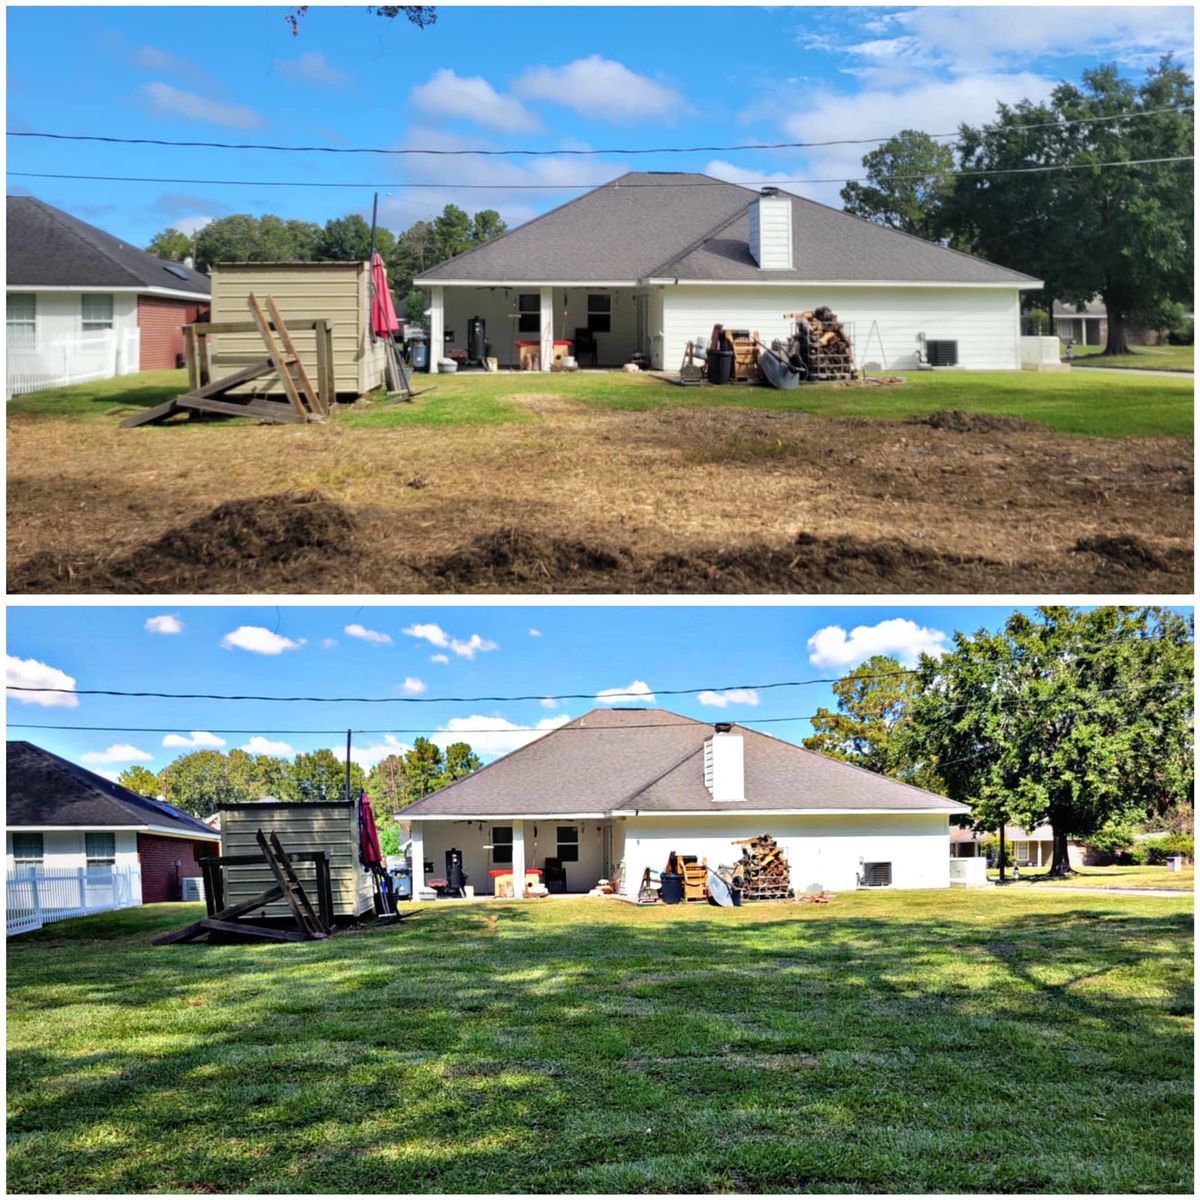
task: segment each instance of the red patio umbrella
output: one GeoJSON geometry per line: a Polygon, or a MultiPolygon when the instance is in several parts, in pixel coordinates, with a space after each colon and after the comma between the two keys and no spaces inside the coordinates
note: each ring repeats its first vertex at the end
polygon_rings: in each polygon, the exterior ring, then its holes
{"type": "Polygon", "coordinates": [[[373,812],[368,796],[364,790],[360,797],[360,857],[364,866],[372,870],[383,867],[383,857],[373,812]]]}
{"type": "Polygon", "coordinates": [[[376,252],[372,259],[372,327],[376,335],[388,338],[399,331],[399,323],[388,284],[386,268],[381,256],[376,252]]]}

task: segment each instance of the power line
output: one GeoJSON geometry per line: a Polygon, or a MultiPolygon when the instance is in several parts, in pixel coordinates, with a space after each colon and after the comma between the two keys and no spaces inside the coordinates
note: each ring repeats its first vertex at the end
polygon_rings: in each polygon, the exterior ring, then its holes
{"type": "MultiPolygon", "coordinates": [[[[286,188],[316,188],[384,191],[414,189],[500,191],[582,191],[611,186],[627,190],[668,187],[674,188],[739,186],[749,188],[848,183],[853,182],[892,183],[927,180],[930,174],[892,176],[881,179],[869,176],[749,181],[738,183],[713,178],[620,184],[613,180],[590,183],[557,184],[553,183],[520,184],[441,182],[367,182],[295,180],[261,180],[126,176],[18,171],[8,171],[8,177],[80,181],[286,188]]],[[[1193,162],[1194,156],[1182,156],[1048,165],[992,170],[955,171],[947,173],[946,178],[987,177],[1066,171],[1123,168],[1145,165],[1193,162]]]]}
{"type": "MultiPolygon", "coordinates": [[[[469,157],[590,157],[608,155],[688,154],[823,148],[842,145],[882,144],[897,135],[803,142],[747,143],[724,145],[552,149],[520,148],[501,149],[349,147],[322,145],[291,145],[119,137],[114,135],[65,134],[41,131],[7,131],[7,136],[48,140],[186,148],[350,155],[469,157]]],[[[1010,126],[981,126],[983,132],[1060,127],[1139,119],[1161,114],[1192,111],[1193,105],[1182,105],[1142,111],[1053,121],[1020,123],[1010,126]]],[[[925,135],[934,139],[959,137],[960,130],[925,135]]]]}

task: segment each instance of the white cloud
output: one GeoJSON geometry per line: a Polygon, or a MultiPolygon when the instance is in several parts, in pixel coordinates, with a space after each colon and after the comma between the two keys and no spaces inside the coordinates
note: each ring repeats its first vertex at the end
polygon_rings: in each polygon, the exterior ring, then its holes
{"type": "Polygon", "coordinates": [[[108,780],[113,783],[118,783],[121,773],[109,770],[97,769],[94,773],[108,780]]]}
{"type": "Polygon", "coordinates": [[[146,631],[164,635],[174,635],[183,633],[183,624],[175,615],[158,615],[147,618],[144,627],[146,631]]]}
{"type": "Polygon", "coordinates": [[[130,744],[115,744],[100,752],[89,752],[81,755],[81,761],[90,764],[106,764],[147,762],[152,760],[153,756],[130,744]]]}
{"type": "Polygon", "coordinates": [[[402,687],[405,692],[412,695],[420,695],[428,689],[426,683],[417,677],[410,676],[405,678],[402,687]]]}
{"type": "Polygon", "coordinates": [[[281,76],[296,82],[336,87],[345,84],[351,77],[348,73],[333,67],[322,51],[311,51],[300,54],[297,58],[275,61],[275,68],[281,76]]]}
{"type": "Polygon", "coordinates": [[[719,692],[709,690],[701,692],[697,695],[697,700],[701,705],[724,708],[731,704],[757,706],[760,698],[754,689],[735,688],[719,692]]]}
{"type": "Polygon", "coordinates": [[[437,647],[450,649],[454,654],[472,660],[477,653],[493,651],[499,648],[497,643],[483,638],[477,634],[471,634],[469,638],[464,640],[451,635],[435,624],[427,623],[418,623],[405,628],[402,632],[408,636],[424,640],[437,647]]]}
{"type": "Polygon", "coordinates": [[[520,725],[498,716],[475,715],[450,719],[442,732],[433,735],[430,740],[443,749],[453,742],[466,741],[481,756],[494,757],[501,756],[528,744],[570,721],[569,715],[562,715],[544,718],[535,725],[520,725]]]}
{"type": "Polygon", "coordinates": [[[241,749],[247,753],[279,757],[288,757],[295,753],[294,748],[286,742],[272,740],[260,735],[254,735],[241,749]]]}
{"type": "Polygon", "coordinates": [[[187,92],[160,81],[156,81],[143,86],[142,91],[155,111],[172,116],[239,129],[252,129],[265,124],[264,118],[247,106],[227,103],[210,99],[195,93],[187,92]]]}
{"type": "Polygon", "coordinates": [[[241,626],[223,637],[220,644],[225,649],[239,648],[250,652],[265,655],[277,655],[289,650],[297,649],[304,644],[304,639],[294,640],[274,633],[264,627],[254,626],[241,626]]]}
{"type": "Polygon", "coordinates": [[[441,68],[425,83],[414,87],[409,94],[409,103],[413,107],[438,117],[464,119],[480,125],[508,132],[532,132],[541,128],[541,121],[516,98],[497,92],[489,82],[481,77],[462,77],[450,68],[441,68]]]}
{"type": "Polygon", "coordinates": [[[130,55],[132,62],[140,69],[158,74],[165,74],[178,80],[186,79],[205,90],[212,92],[219,92],[223,90],[219,82],[194,62],[157,47],[148,45],[143,45],[134,49],[130,55]]]}
{"type": "Polygon", "coordinates": [[[597,703],[617,705],[651,703],[655,702],[655,695],[645,681],[635,679],[626,688],[617,688],[605,689],[597,693],[595,698],[597,703]]]}
{"type": "Polygon", "coordinates": [[[449,656],[439,653],[430,656],[430,661],[434,663],[443,664],[448,664],[450,661],[449,656]]]}
{"type": "Polygon", "coordinates": [[[184,215],[173,218],[172,225],[191,238],[198,232],[216,219],[213,215],[184,215]]]}
{"type": "Polygon", "coordinates": [[[513,91],[527,99],[537,99],[567,106],[588,119],[618,122],[670,117],[686,109],[684,98],[673,89],[632,71],[621,63],[594,54],[558,67],[540,66],[529,68],[514,82],[513,91]]]}
{"type": "Polygon", "coordinates": [[[337,646],[338,642],[337,639],[330,637],[326,637],[321,640],[320,644],[322,649],[329,650],[337,646]]]}
{"type": "Polygon", "coordinates": [[[226,740],[207,731],[192,731],[187,735],[169,733],[163,737],[162,746],[170,748],[187,748],[191,749],[206,748],[219,748],[227,745],[226,740]]]}
{"type": "Polygon", "coordinates": [[[848,633],[842,626],[834,625],[823,627],[808,639],[809,660],[815,666],[823,668],[845,668],[855,666],[875,655],[888,655],[896,658],[905,666],[915,665],[921,653],[939,655],[945,651],[949,635],[936,629],[920,626],[907,618],[892,618],[871,626],[856,626],[848,633]]]}
{"type": "Polygon", "coordinates": [[[542,636],[540,630],[535,628],[530,628],[528,632],[529,636],[534,637],[538,637],[542,636]]]}
{"type": "Polygon", "coordinates": [[[6,655],[6,686],[10,689],[15,687],[68,689],[64,692],[25,692],[8,690],[8,696],[21,703],[51,708],[56,707],[74,708],[79,706],[79,698],[73,694],[77,681],[62,671],[35,659],[22,659],[12,655],[6,655]]]}
{"type": "MultiPolygon", "coordinates": [[[[350,758],[365,771],[369,771],[391,755],[402,756],[412,749],[411,745],[400,741],[394,735],[386,734],[382,743],[365,746],[351,745],[350,758]]],[[[340,750],[334,753],[341,754],[340,750]]]]}
{"type": "Polygon", "coordinates": [[[557,709],[559,705],[559,701],[552,697],[545,697],[539,702],[542,707],[549,710],[553,710],[557,709]]]}
{"type": "Polygon", "coordinates": [[[369,629],[360,624],[355,623],[345,626],[344,633],[349,636],[372,643],[391,645],[393,640],[389,634],[369,629]]]}

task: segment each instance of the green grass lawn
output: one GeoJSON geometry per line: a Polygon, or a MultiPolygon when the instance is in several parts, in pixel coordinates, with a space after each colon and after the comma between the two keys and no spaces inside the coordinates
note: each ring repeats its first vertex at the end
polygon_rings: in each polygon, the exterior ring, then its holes
{"type": "MultiPolygon", "coordinates": [[[[529,409],[513,397],[558,397],[597,409],[639,411],[668,407],[728,407],[811,413],[828,418],[910,419],[949,409],[1018,417],[1064,432],[1109,437],[1166,435],[1190,437],[1193,427],[1191,379],[1081,371],[1074,373],[995,372],[985,373],[907,373],[905,385],[885,388],[852,388],[817,384],[788,394],[765,387],[681,388],[653,376],[610,373],[420,376],[418,386],[432,388],[413,403],[381,403],[338,412],[337,421],[347,427],[384,428],[412,425],[452,426],[505,424],[533,419],[529,409]]],[[[9,404],[10,417],[82,419],[113,421],[178,393],[186,386],[184,372],[160,371],[16,397],[9,404]]]]}
{"type": "MultiPolygon", "coordinates": [[[[1111,887],[1145,889],[1169,889],[1191,892],[1194,887],[1194,867],[1186,866],[1179,872],[1172,872],[1165,866],[1101,866],[1097,867],[1079,867],[1069,878],[1052,880],[1054,886],[1093,887],[1111,887]]],[[[1039,881],[1052,882],[1047,879],[1048,868],[1020,869],[1020,881],[1033,884],[1039,881]]],[[[990,878],[998,878],[998,870],[993,869],[988,872],[990,878]]]]}
{"type": "Polygon", "coordinates": [[[1194,345],[1164,345],[1131,347],[1129,354],[1102,358],[1104,346],[1073,346],[1073,359],[1094,359],[1097,366],[1120,368],[1136,368],[1194,372],[1194,345]]]}
{"type": "Polygon", "coordinates": [[[1192,901],[1009,891],[846,894],[830,904],[643,909],[598,899],[429,906],[412,922],[304,945],[150,947],[149,938],[192,918],[199,906],[161,905],[69,922],[10,941],[8,949],[8,1187],[10,1191],[456,1192],[817,1191],[1192,1192],[1192,901]]]}

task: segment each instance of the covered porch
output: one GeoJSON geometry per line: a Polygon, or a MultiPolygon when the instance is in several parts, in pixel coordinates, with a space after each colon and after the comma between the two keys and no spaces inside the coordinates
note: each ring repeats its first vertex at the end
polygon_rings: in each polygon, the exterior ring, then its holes
{"type": "Polygon", "coordinates": [[[454,354],[465,355],[476,368],[478,344],[472,344],[471,328],[475,318],[483,321],[484,357],[495,359],[502,370],[552,370],[556,359],[574,358],[579,368],[616,369],[633,360],[644,366],[662,367],[663,302],[661,289],[633,283],[589,284],[548,284],[515,282],[510,284],[464,285],[431,285],[428,316],[431,371],[436,369],[436,359],[454,354]]]}
{"type": "Polygon", "coordinates": [[[535,818],[506,816],[428,817],[409,822],[412,870],[412,894],[416,899],[432,890],[442,895],[449,880],[449,851],[461,851],[464,882],[478,896],[524,896],[531,882],[545,884],[552,894],[587,894],[601,878],[611,878],[625,851],[619,823],[596,814],[551,814],[535,818]]]}

